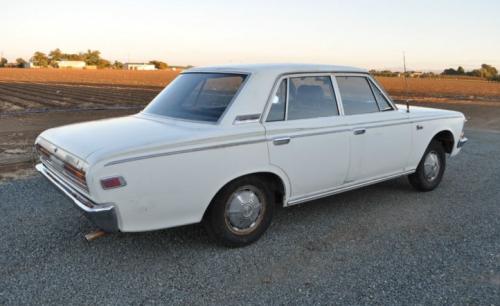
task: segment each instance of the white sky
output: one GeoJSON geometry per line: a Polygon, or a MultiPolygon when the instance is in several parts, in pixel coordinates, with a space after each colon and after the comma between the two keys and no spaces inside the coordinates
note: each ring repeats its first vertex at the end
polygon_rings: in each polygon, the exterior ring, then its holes
{"type": "Polygon", "coordinates": [[[104,58],[123,61],[148,61],[154,59],[162,60],[174,65],[204,65],[261,62],[305,62],[361,66],[365,68],[380,68],[402,69],[402,50],[406,51],[409,69],[435,70],[462,65],[467,69],[475,68],[484,62],[500,67],[500,1],[449,1],[445,0],[399,1],[380,0],[374,1],[356,1],[324,0],[308,1],[259,0],[247,1],[225,0],[195,1],[165,1],[153,0],[131,1],[44,1],[8,0],[2,2],[0,9],[0,52],[12,62],[18,57],[28,58],[37,50],[47,53],[57,47],[70,54],[91,49],[100,50],[104,58]]]}

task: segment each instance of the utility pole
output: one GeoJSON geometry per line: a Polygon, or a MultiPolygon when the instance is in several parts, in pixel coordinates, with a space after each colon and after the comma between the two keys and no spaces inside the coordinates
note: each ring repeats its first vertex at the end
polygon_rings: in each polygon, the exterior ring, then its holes
{"type": "Polygon", "coordinates": [[[403,51],[403,55],[404,75],[405,89],[406,101],[406,105],[407,109],[406,112],[408,113],[410,112],[409,99],[408,85],[407,76],[406,62],[405,51],[403,51]]]}

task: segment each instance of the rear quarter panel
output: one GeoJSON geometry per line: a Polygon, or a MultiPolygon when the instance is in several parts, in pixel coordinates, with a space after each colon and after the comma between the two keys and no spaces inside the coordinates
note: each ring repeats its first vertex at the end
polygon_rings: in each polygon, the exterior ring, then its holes
{"type": "Polygon", "coordinates": [[[108,161],[104,161],[93,167],[93,190],[98,194],[98,198],[101,203],[111,202],[115,203],[117,207],[120,231],[129,232],[153,230],[200,222],[211,200],[222,187],[233,179],[250,173],[261,172],[273,172],[282,178],[288,189],[284,174],[278,169],[272,169],[269,163],[267,147],[262,126],[261,140],[253,143],[202,150],[144,159],[121,163],[113,165],[106,165],[108,161]],[[127,183],[126,187],[108,190],[101,190],[98,179],[115,175],[120,175],[124,177],[127,183]]]}

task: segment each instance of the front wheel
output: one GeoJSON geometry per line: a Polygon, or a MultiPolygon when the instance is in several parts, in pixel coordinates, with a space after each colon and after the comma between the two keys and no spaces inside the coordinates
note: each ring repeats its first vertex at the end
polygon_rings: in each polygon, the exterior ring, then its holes
{"type": "Polygon", "coordinates": [[[205,225],[209,234],[219,242],[227,246],[235,247],[247,245],[257,240],[266,230],[270,225],[274,209],[274,195],[265,182],[256,177],[244,177],[230,183],[221,190],[215,197],[210,205],[204,220],[205,225]]]}
{"type": "Polygon", "coordinates": [[[446,154],[442,145],[440,142],[433,140],[429,145],[424,154],[416,170],[416,172],[408,176],[411,185],[418,190],[423,191],[430,191],[436,188],[440,184],[445,170],[446,162],[446,154]]]}

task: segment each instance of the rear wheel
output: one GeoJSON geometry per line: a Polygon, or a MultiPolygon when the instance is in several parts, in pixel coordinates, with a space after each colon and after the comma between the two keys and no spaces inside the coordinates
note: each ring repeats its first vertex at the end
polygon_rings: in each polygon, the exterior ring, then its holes
{"type": "Polygon", "coordinates": [[[446,162],[446,153],[441,143],[435,140],[433,140],[429,145],[424,154],[416,170],[416,172],[408,176],[411,185],[418,190],[423,191],[430,191],[436,188],[440,184],[445,170],[446,162]]]}
{"type": "Polygon", "coordinates": [[[257,240],[263,234],[270,224],[274,210],[274,195],[265,182],[258,178],[250,176],[235,180],[222,189],[215,197],[210,205],[204,220],[205,225],[209,234],[219,242],[225,245],[234,247],[247,245],[257,240]]]}

